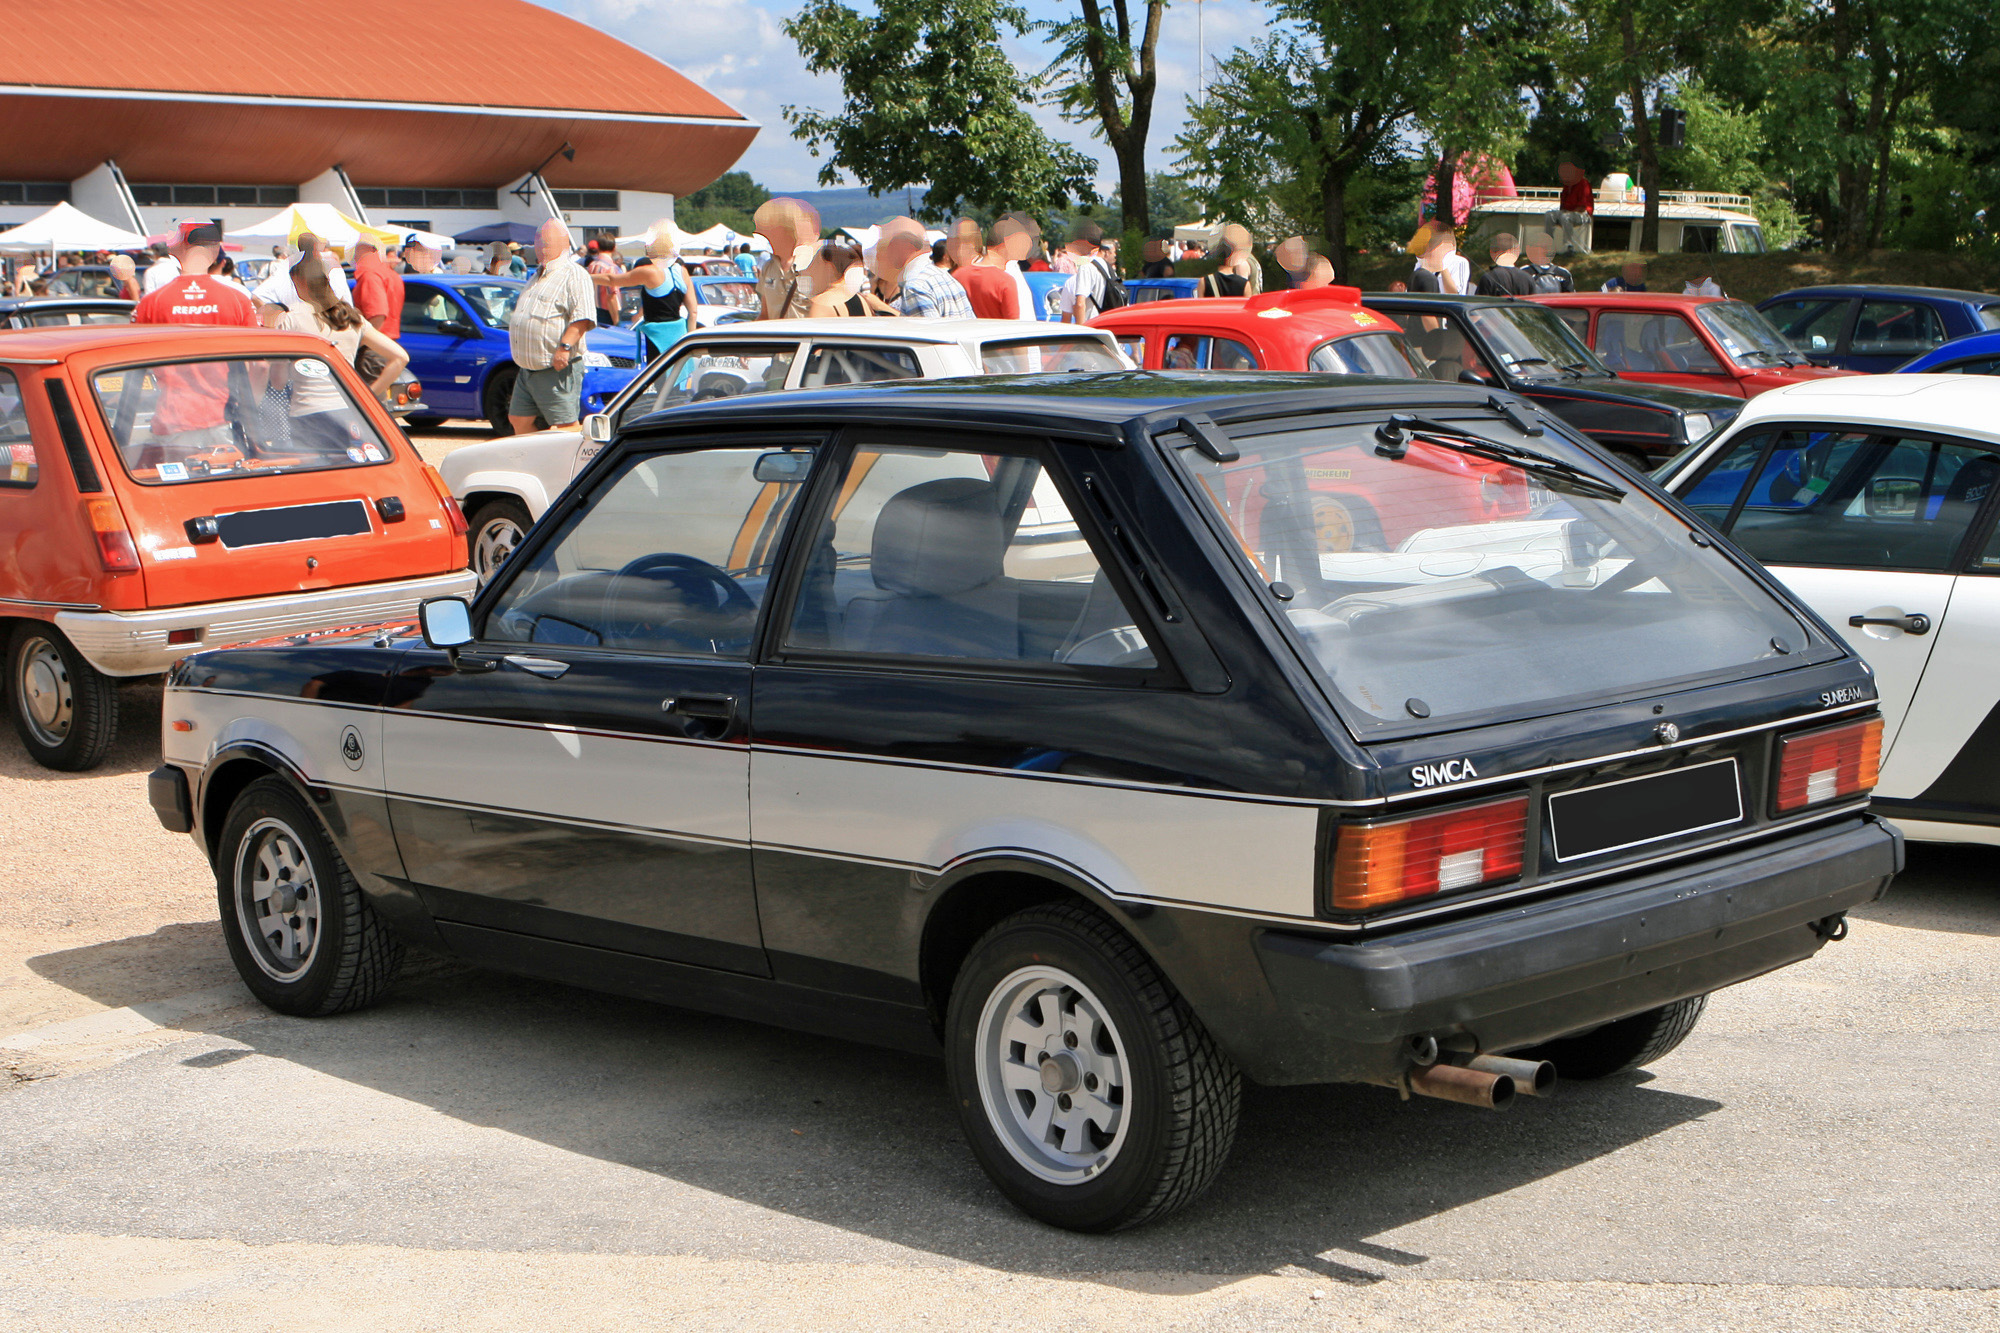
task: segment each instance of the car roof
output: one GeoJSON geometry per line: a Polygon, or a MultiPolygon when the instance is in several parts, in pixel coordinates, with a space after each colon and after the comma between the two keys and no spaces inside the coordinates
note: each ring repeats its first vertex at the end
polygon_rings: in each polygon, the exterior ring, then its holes
{"type": "Polygon", "coordinates": [[[1368,292],[1363,295],[1363,304],[1371,307],[1379,302],[1423,306],[1477,308],[1506,306],[1518,303],[1518,299],[1511,297],[1487,297],[1465,294],[1445,294],[1368,292]]]}
{"type": "Polygon", "coordinates": [[[1325,300],[1316,302],[1290,301],[1266,293],[1264,297],[1242,297],[1174,299],[1128,305],[1096,316],[1092,326],[1115,332],[1166,324],[1196,332],[1216,330],[1263,335],[1284,343],[1319,343],[1326,339],[1371,334],[1400,334],[1400,328],[1355,302],[1325,300]]]}
{"type": "Polygon", "coordinates": [[[1975,304],[1989,304],[2000,302],[2000,294],[1988,293],[1961,289],[1885,284],[1827,284],[1792,288],[1769,297],[1759,305],[1782,299],[1803,296],[1874,296],[1885,295],[1946,300],[1975,304]]]}
{"type": "Polygon", "coordinates": [[[1593,306],[1658,305],[1684,307],[1739,300],[1733,297],[1676,293],[1625,292],[1541,293],[1527,298],[1535,303],[1559,307],[1593,306]]]}
{"type": "Polygon", "coordinates": [[[908,343],[951,344],[1084,335],[1102,340],[1103,331],[1088,325],[1068,325],[1032,320],[971,319],[905,319],[883,320],[837,317],[747,321],[727,326],[727,333],[710,332],[688,336],[703,340],[722,338],[737,340],[745,337],[870,339],[908,343]]]}
{"type": "Polygon", "coordinates": [[[1327,410],[1424,406],[1432,410],[1485,407],[1493,389],[1421,379],[1384,379],[1281,372],[1226,373],[1130,371],[909,380],[728,398],[667,408],[627,425],[627,431],[764,425],[780,419],[800,418],[823,425],[829,421],[962,418],[984,425],[1015,426],[1063,434],[1118,438],[1126,425],[1194,410],[1218,421],[1327,410]]]}
{"type": "Polygon", "coordinates": [[[1931,429],[2000,443],[2000,421],[1993,412],[1993,382],[1986,376],[1918,374],[1855,376],[1810,380],[1770,390],[1750,400],[1737,420],[1737,428],[1756,420],[1811,420],[1902,429],[1931,429]]]}
{"type": "Polygon", "coordinates": [[[178,350],[199,351],[202,344],[281,339],[290,344],[314,345],[323,352],[326,343],[310,335],[260,328],[193,325],[109,324],[80,326],[63,326],[0,331],[0,363],[53,363],[76,353],[128,346],[138,350],[160,350],[168,354],[178,350]]]}
{"type": "Polygon", "coordinates": [[[508,275],[474,274],[433,273],[402,275],[406,281],[432,281],[451,286],[466,285],[477,283],[501,283],[525,285],[525,280],[508,275]]]}
{"type": "Polygon", "coordinates": [[[0,299],[0,311],[7,312],[56,308],[68,310],[83,309],[131,310],[135,303],[121,298],[92,296],[57,295],[51,296],[0,299]]]}

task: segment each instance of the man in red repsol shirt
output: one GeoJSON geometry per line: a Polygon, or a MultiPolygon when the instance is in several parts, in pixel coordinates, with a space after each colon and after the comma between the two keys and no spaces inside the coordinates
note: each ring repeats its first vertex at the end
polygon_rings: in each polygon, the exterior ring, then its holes
{"type": "MultiPolygon", "coordinates": [[[[168,254],[181,264],[181,273],[140,300],[132,317],[137,324],[204,324],[255,328],[261,325],[251,300],[241,289],[207,275],[221,248],[222,232],[213,221],[183,221],[168,254]]],[[[160,366],[154,373],[160,387],[151,422],[151,432],[161,447],[145,450],[146,463],[177,462],[194,453],[237,445],[230,424],[229,361],[160,366]]]]}

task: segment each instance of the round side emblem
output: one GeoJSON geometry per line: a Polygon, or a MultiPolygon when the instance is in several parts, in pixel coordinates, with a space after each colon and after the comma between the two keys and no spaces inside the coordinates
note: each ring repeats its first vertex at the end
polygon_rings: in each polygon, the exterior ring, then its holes
{"type": "Polygon", "coordinates": [[[1660,744],[1669,745],[1677,741],[1680,736],[1680,731],[1676,723],[1670,722],[1660,722],[1654,729],[1654,737],[1660,744]]]}
{"type": "Polygon", "coordinates": [[[343,729],[340,741],[340,751],[343,761],[350,770],[360,770],[364,761],[364,750],[362,740],[357,728],[351,724],[343,729]]]}

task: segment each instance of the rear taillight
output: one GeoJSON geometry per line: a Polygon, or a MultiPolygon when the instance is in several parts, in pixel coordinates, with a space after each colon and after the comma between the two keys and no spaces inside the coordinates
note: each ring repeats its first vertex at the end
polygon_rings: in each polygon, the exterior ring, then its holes
{"type": "Polygon", "coordinates": [[[1518,878],[1522,868],[1528,798],[1513,798],[1387,822],[1341,828],[1332,867],[1331,906],[1339,911],[1363,911],[1441,892],[1474,888],[1518,878]]]}
{"type": "Polygon", "coordinates": [[[109,573],[138,572],[140,565],[135,545],[115,501],[108,498],[84,500],[87,517],[96,539],[101,565],[109,573]]]}
{"type": "Polygon", "coordinates": [[[462,536],[467,534],[468,526],[464,513],[441,476],[433,466],[426,464],[422,466],[426,478],[442,504],[453,532],[462,536]]]}
{"type": "Polygon", "coordinates": [[[1883,722],[1879,716],[1865,720],[1781,737],[1778,741],[1779,754],[1775,799],[1776,812],[1783,814],[1867,793],[1878,783],[1883,722]]]}

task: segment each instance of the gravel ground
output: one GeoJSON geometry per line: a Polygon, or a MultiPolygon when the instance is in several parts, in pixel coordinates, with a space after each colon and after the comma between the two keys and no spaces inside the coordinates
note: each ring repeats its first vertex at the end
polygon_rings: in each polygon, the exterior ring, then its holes
{"type": "Polygon", "coordinates": [[[1913,1330],[2000,1330],[2000,851],[1914,847],[1910,873],[1818,959],[1720,994],[1688,1045],[1644,1075],[1583,1086],[1495,1115],[1358,1088],[1251,1090],[1236,1151],[1215,1190],[1185,1215],[1133,1234],[1079,1238],[1028,1223],[995,1197],[963,1148],[934,1062],[425,960],[377,1010],[327,1021],[286,1020],[250,1005],[222,951],[209,871],[187,838],[160,831],[145,801],[144,774],[157,763],[157,692],[125,697],[121,740],[104,767],[83,776],[47,773],[0,735],[0,1196],[0,1328],[30,1330],[840,1329],[1382,1329],[1913,1330]]]}

